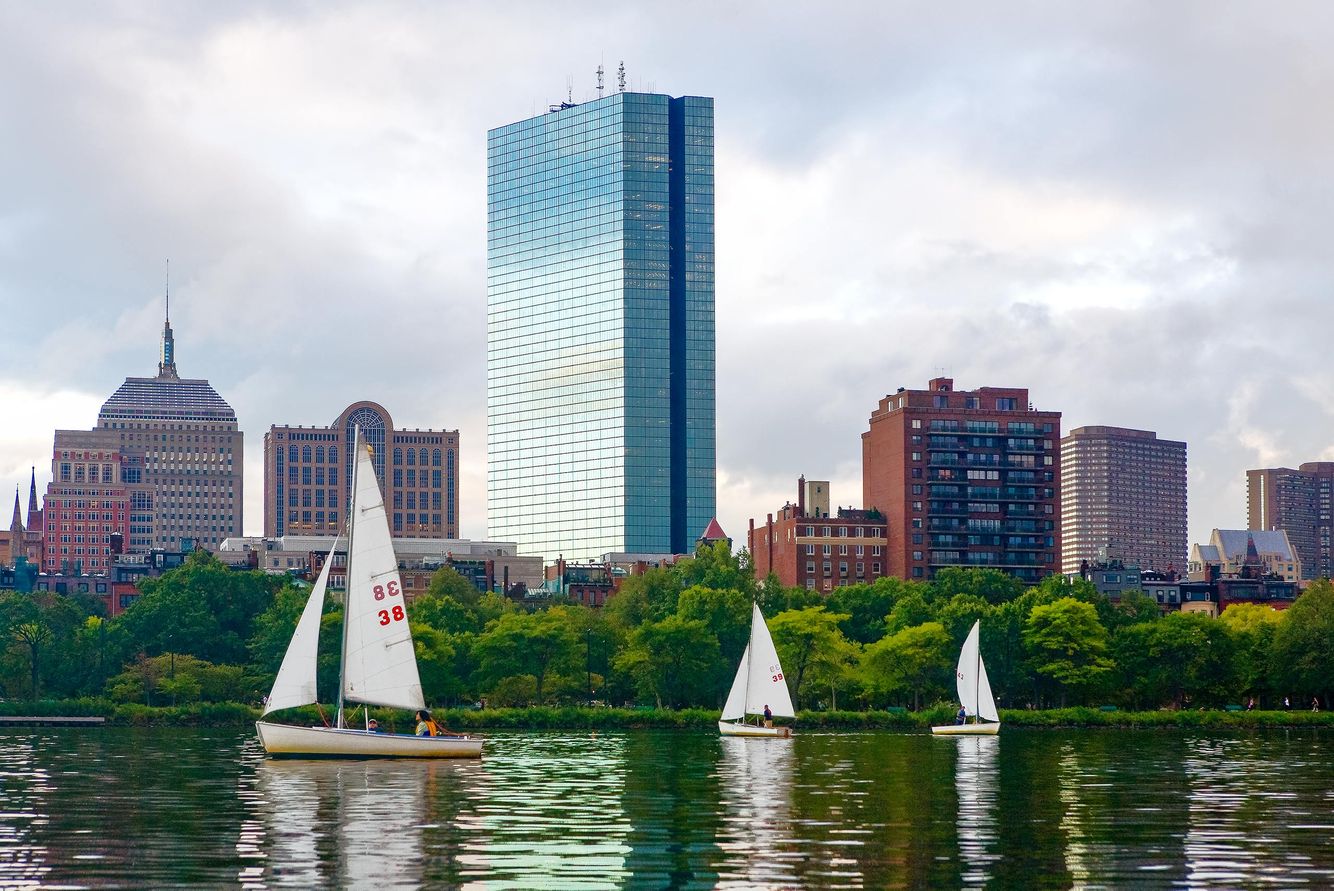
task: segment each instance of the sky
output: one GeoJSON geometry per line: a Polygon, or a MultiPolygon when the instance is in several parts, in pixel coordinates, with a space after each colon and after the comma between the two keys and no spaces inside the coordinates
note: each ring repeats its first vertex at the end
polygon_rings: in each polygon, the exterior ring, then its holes
{"type": "Polygon", "coordinates": [[[0,495],[49,479],[53,430],[92,428],[99,407],[125,377],[156,373],[168,257],[179,372],[208,379],[236,411],[246,439],[246,533],[262,532],[262,438],[271,424],[328,425],[354,400],[379,401],[398,427],[461,431],[461,536],[485,538],[485,138],[487,129],[531,116],[565,97],[594,98],[596,66],[625,64],[630,89],[716,98],[718,504],[723,529],[743,543],[746,525],[796,498],[797,476],[829,480],[834,504],[860,506],[860,436],[881,396],[947,374],[961,388],[1026,386],[1037,409],[1063,411],[1063,430],[1093,424],[1140,428],[1189,443],[1189,537],[1245,525],[1245,469],[1334,459],[1334,374],[1322,364],[1334,324],[1334,118],[1327,110],[1334,82],[1334,8],[1326,4],[1117,3],[1113,4],[690,3],[59,3],[0,3],[0,495]]]}

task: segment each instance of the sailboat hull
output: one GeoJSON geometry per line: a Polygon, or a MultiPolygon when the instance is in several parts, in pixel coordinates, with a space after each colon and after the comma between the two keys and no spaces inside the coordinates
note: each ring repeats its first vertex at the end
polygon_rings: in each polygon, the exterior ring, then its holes
{"type": "Polygon", "coordinates": [[[997,723],[983,723],[955,725],[932,726],[932,735],[955,736],[993,736],[998,734],[1001,724],[997,723]]]}
{"type": "Polygon", "coordinates": [[[295,757],[390,758],[477,758],[481,756],[483,738],[464,735],[452,736],[422,737],[325,727],[300,727],[258,721],[255,728],[268,755],[295,757]]]}
{"type": "Polygon", "coordinates": [[[726,736],[763,738],[789,738],[793,735],[791,727],[781,726],[767,727],[748,724],[719,721],[719,730],[721,735],[726,736]]]}

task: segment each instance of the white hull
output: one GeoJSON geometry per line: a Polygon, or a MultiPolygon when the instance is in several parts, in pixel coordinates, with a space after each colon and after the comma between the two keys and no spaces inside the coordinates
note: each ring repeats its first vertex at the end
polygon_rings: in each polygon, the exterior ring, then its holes
{"type": "Polygon", "coordinates": [[[719,730],[721,735],[726,736],[768,738],[789,738],[793,735],[791,727],[781,726],[767,727],[748,724],[719,721],[719,730]]]}
{"type": "Polygon", "coordinates": [[[992,736],[997,735],[1001,725],[997,723],[981,723],[954,725],[932,726],[931,730],[934,735],[965,736],[992,736]]]}
{"type": "Polygon", "coordinates": [[[464,735],[452,736],[422,737],[323,727],[301,727],[258,721],[255,726],[266,752],[271,755],[360,758],[375,757],[398,758],[480,758],[483,742],[482,738],[464,735]]]}

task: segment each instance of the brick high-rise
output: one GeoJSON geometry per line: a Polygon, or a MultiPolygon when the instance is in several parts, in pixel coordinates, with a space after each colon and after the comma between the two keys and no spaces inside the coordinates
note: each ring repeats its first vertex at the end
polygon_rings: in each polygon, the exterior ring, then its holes
{"type": "Polygon", "coordinates": [[[1187,560],[1187,447],[1185,442],[1158,439],[1155,432],[1104,426],[1077,427],[1061,440],[1061,521],[1062,571],[1067,574],[1078,573],[1082,563],[1114,558],[1143,569],[1182,571],[1187,560]]]}
{"type": "Polygon", "coordinates": [[[377,403],[362,401],[347,407],[330,427],[272,426],[264,439],[265,536],[336,535],[345,524],[350,496],[351,452],[354,425],[361,428],[363,438],[371,445],[393,537],[458,538],[459,430],[395,430],[389,413],[377,403]]]}
{"type": "Polygon", "coordinates": [[[1300,465],[1299,469],[1281,468],[1247,470],[1248,528],[1252,530],[1285,530],[1301,563],[1303,579],[1330,577],[1334,570],[1334,553],[1331,549],[1331,497],[1334,492],[1334,462],[1308,462],[1300,465]]]}
{"type": "Polygon", "coordinates": [[[935,378],[925,390],[901,390],[880,400],[863,435],[863,507],[881,511],[887,520],[887,573],[906,578],[930,578],[942,567],[998,568],[1031,583],[1059,570],[1060,412],[1033,410],[1025,388],[987,388],[955,392],[952,378],[935,378]]]}

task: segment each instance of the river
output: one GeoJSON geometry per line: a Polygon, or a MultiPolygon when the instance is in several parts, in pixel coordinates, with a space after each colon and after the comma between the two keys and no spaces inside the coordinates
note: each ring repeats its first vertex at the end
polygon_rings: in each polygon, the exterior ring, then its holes
{"type": "Polygon", "coordinates": [[[888,732],[801,733],[791,740],[720,739],[712,733],[671,731],[494,733],[481,762],[276,761],[265,758],[251,734],[229,729],[8,729],[0,732],[0,887],[287,887],[670,888],[1151,887],[1334,886],[1334,736],[1324,731],[1213,732],[1005,730],[999,737],[950,739],[888,732]]]}

